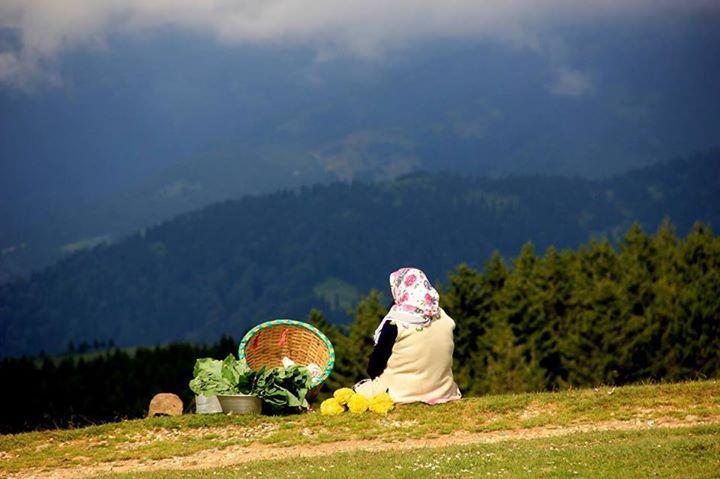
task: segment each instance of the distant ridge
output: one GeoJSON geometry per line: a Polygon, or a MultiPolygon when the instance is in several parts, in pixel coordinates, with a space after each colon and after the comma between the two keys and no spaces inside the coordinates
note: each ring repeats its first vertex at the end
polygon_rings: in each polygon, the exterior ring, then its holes
{"type": "Polygon", "coordinates": [[[383,183],[336,183],[222,202],[180,216],[115,243],[81,251],[30,277],[0,286],[0,354],[6,356],[62,351],[69,341],[112,339],[120,346],[166,342],[170,340],[209,341],[226,332],[238,336],[248,325],[273,317],[304,317],[311,307],[321,307],[334,320],[343,320],[346,308],[371,287],[385,289],[386,275],[395,267],[412,264],[422,267],[436,280],[460,262],[481,266],[493,250],[514,255],[527,240],[542,249],[548,246],[573,247],[593,237],[615,238],[635,220],[651,231],[667,216],[682,234],[697,220],[718,228],[720,224],[720,149],[689,158],[661,163],[601,181],[558,177],[522,176],[493,179],[434,173],[414,173],[383,183]]]}

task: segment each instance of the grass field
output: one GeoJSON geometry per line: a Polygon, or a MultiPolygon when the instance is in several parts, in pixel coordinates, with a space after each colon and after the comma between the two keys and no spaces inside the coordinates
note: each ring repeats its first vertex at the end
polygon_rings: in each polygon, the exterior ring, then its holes
{"type": "Polygon", "coordinates": [[[492,444],[417,449],[406,451],[339,453],[317,458],[249,462],[240,466],[208,470],[154,472],[119,474],[104,477],[115,479],[195,479],[207,477],[230,478],[286,477],[295,478],[332,477],[354,479],[361,477],[415,479],[419,477],[472,478],[502,477],[523,478],[565,478],[572,477],[613,478],[711,478],[720,476],[720,426],[699,426],[687,429],[654,430],[623,432],[582,433],[560,438],[514,441],[492,444]]]}
{"type": "Polygon", "coordinates": [[[720,477],[720,381],[703,381],[686,383],[573,390],[562,392],[487,396],[439,406],[413,405],[399,406],[386,417],[371,414],[324,417],[315,412],[285,417],[212,415],[137,420],[71,430],[59,430],[0,436],[0,477],[92,477],[115,472],[149,471],[117,477],[362,477],[372,470],[372,477],[408,477],[419,470],[441,477],[570,477],[574,475],[589,477],[720,477]],[[289,455],[295,458],[277,459],[289,455]]]}

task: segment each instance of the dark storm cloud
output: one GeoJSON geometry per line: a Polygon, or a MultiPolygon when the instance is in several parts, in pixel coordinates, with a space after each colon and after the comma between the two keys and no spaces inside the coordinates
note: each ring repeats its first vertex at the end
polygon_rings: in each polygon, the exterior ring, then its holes
{"type": "MultiPolygon", "coordinates": [[[[579,22],[647,15],[684,13],[716,8],[717,2],[705,0],[612,0],[578,1],[556,0],[446,0],[442,1],[416,0],[374,0],[352,1],[326,0],[249,0],[241,1],[219,0],[3,0],[0,4],[0,30],[12,31],[20,40],[20,46],[0,45],[0,84],[22,86],[41,80],[55,82],[60,80],[53,74],[52,61],[59,52],[80,48],[102,48],[107,37],[163,28],[177,29],[211,35],[221,42],[232,44],[260,43],[305,45],[316,50],[319,58],[339,55],[376,56],[388,49],[399,48],[417,39],[435,36],[486,38],[538,50],[543,48],[538,32],[557,22],[579,22]]],[[[581,73],[558,69],[557,84],[548,87],[557,94],[580,95],[592,88],[590,80],[581,73]]]]}

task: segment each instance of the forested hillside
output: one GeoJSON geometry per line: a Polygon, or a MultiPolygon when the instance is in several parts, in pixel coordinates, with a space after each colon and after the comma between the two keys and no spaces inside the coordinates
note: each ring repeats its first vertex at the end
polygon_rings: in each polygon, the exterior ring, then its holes
{"type": "MultiPolygon", "coordinates": [[[[465,396],[630,383],[646,380],[672,381],[717,377],[720,373],[720,238],[698,223],[685,238],[678,238],[667,221],[652,235],[644,234],[637,225],[630,228],[615,248],[606,241],[588,242],[576,250],[558,251],[551,247],[541,256],[528,245],[513,260],[505,261],[493,254],[481,271],[461,264],[441,283],[441,305],[455,320],[454,376],[465,396]]],[[[143,416],[150,398],[160,391],[171,391],[180,395],[188,406],[194,397],[188,386],[196,357],[222,358],[237,351],[237,341],[224,337],[212,347],[186,344],[69,355],[59,358],[5,358],[0,361],[0,381],[23,393],[2,396],[0,411],[0,433],[143,416]]],[[[372,334],[387,310],[378,292],[373,290],[354,307],[352,323],[338,327],[327,322],[322,311],[315,309],[301,317],[323,330],[335,346],[336,366],[328,381],[326,392],[351,385],[363,377],[372,345],[372,334]]]]}
{"type": "Polygon", "coordinates": [[[574,247],[596,236],[615,240],[635,221],[652,231],[667,216],[683,235],[696,219],[716,228],[720,223],[720,152],[716,151],[692,158],[665,163],[603,181],[535,176],[522,176],[499,179],[472,178],[446,174],[415,174],[382,184],[339,183],[215,204],[131,236],[116,244],[80,252],[27,279],[8,284],[0,288],[0,352],[4,355],[62,351],[70,341],[113,339],[119,345],[151,344],[175,340],[198,342],[213,340],[225,333],[237,336],[250,324],[276,317],[304,317],[313,306],[324,309],[331,321],[343,320],[362,293],[373,287],[385,290],[388,272],[409,263],[422,268],[436,281],[461,262],[479,267],[496,250],[505,255],[516,255],[528,240],[540,251],[549,246],[574,247]]]}

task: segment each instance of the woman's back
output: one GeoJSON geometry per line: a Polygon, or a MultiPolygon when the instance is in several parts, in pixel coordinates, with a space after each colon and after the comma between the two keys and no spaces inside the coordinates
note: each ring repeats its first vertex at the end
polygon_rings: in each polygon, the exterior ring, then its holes
{"type": "Polygon", "coordinates": [[[454,322],[444,311],[440,310],[440,317],[423,328],[398,326],[398,333],[385,369],[382,374],[372,381],[368,381],[357,386],[356,390],[362,394],[370,396],[387,390],[395,402],[417,402],[438,403],[458,399],[462,396],[452,377],[453,337],[454,322]]]}

